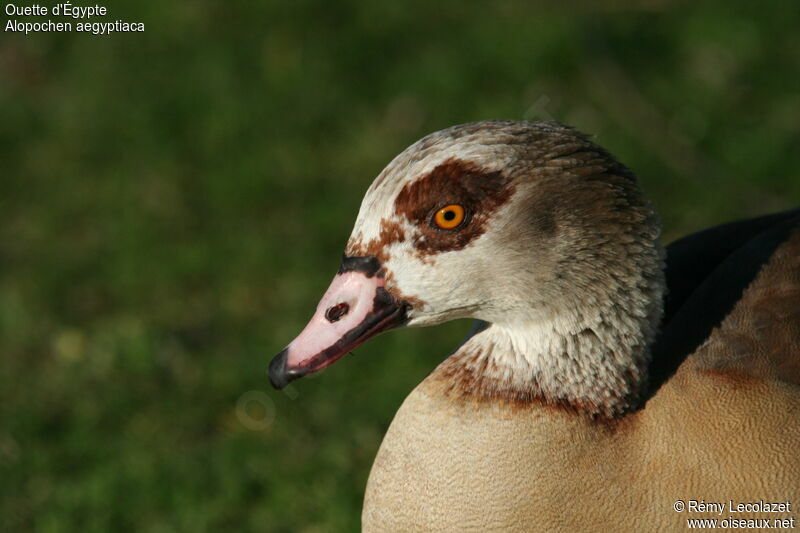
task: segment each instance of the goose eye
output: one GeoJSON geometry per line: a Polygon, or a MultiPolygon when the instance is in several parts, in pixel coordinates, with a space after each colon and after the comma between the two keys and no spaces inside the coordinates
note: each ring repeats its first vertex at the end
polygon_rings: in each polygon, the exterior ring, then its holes
{"type": "Polygon", "coordinates": [[[445,229],[453,229],[459,226],[463,221],[465,217],[465,210],[461,205],[451,204],[440,209],[435,213],[433,221],[438,228],[445,229]]]}

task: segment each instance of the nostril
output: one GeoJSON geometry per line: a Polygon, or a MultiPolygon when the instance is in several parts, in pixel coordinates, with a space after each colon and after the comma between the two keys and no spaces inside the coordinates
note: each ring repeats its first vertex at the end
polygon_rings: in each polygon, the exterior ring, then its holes
{"type": "Polygon", "coordinates": [[[349,311],[349,304],[343,302],[336,305],[329,307],[326,311],[325,316],[328,321],[332,323],[338,321],[342,316],[346,315],[349,311]]]}

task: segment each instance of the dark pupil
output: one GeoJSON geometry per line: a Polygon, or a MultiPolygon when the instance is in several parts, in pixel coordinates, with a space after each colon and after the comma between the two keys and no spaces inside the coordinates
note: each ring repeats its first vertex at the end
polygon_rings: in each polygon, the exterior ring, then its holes
{"type": "Polygon", "coordinates": [[[445,220],[450,221],[451,221],[456,217],[456,213],[454,211],[450,210],[446,211],[445,210],[444,216],[445,220]]]}

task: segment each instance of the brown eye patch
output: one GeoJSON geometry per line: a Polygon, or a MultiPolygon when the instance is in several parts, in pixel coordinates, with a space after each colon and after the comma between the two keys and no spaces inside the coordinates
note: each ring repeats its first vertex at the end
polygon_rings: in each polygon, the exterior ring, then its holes
{"type": "Polygon", "coordinates": [[[432,254],[462,249],[486,231],[488,221],[498,208],[508,202],[514,191],[514,187],[510,179],[500,171],[489,171],[477,164],[450,158],[425,175],[404,187],[395,200],[395,214],[404,216],[418,227],[420,233],[414,241],[415,248],[422,254],[432,254]],[[461,206],[469,215],[457,231],[445,232],[431,226],[429,222],[438,210],[447,205],[461,206]]]}

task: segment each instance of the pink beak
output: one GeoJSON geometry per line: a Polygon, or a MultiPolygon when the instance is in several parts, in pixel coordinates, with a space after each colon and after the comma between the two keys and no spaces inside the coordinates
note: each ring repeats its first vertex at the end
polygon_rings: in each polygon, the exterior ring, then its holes
{"type": "Polygon", "coordinates": [[[333,363],[370,338],[382,332],[404,324],[406,319],[407,304],[396,299],[384,287],[385,283],[378,261],[371,257],[344,257],[340,270],[318,304],[316,311],[303,331],[281,352],[269,364],[269,379],[275,388],[281,389],[293,380],[322,369],[333,363]]]}

